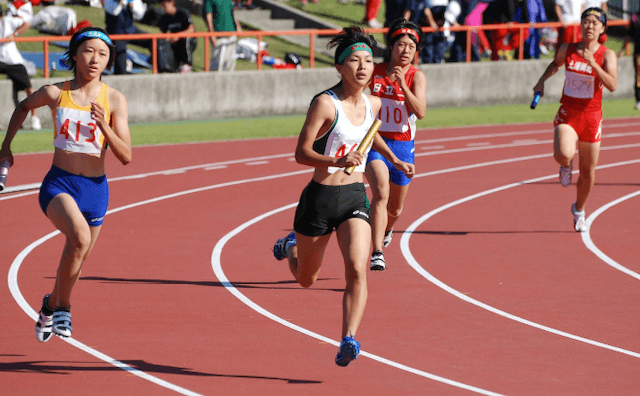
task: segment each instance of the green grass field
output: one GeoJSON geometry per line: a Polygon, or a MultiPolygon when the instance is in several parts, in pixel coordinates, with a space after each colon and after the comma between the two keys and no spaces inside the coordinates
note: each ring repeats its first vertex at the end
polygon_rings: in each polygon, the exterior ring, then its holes
{"type": "MultiPolygon", "coordinates": [[[[133,146],[156,144],[195,142],[222,140],[292,136],[297,136],[304,121],[304,116],[296,116],[246,119],[188,121],[156,124],[138,124],[130,126],[133,146]],[[182,132],[176,135],[175,128],[179,123],[182,132]]],[[[535,111],[530,110],[527,104],[484,107],[468,107],[428,109],[426,117],[417,124],[419,128],[434,128],[463,126],[542,122],[551,122],[559,107],[558,103],[539,104],[535,111]]],[[[52,129],[35,132],[24,130],[18,133],[13,142],[12,149],[14,153],[52,151],[52,129]]],[[[637,112],[634,108],[635,102],[629,98],[624,100],[608,100],[603,102],[603,112],[607,118],[629,117],[636,116],[637,112]]],[[[0,138],[4,139],[4,133],[0,133],[0,138]]]]}

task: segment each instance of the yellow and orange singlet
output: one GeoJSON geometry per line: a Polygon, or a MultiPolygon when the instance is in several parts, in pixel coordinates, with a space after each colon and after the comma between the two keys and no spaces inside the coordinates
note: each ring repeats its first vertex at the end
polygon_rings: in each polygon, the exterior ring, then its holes
{"type": "MultiPolygon", "coordinates": [[[[91,117],[91,105],[85,106],[79,106],[73,100],[70,89],[70,82],[64,82],[56,106],[52,111],[52,115],[54,123],[54,147],[73,152],[83,153],[99,157],[107,145],[102,131],[91,117]]],[[[95,102],[102,106],[105,112],[105,119],[109,124],[110,118],[109,102],[107,98],[108,86],[102,82],[102,87],[98,96],[95,102]]]]}

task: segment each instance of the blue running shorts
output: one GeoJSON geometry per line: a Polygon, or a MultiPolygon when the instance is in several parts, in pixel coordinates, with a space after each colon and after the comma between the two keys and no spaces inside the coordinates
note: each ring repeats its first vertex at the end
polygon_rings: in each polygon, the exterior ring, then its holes
{"type": "Polygon", "coordinates": [[[53,198],[59,194],[64,193],[68,194],[74,199],[83,215],[90,226],[95,227],[102,225],[105,214],[107,210],[109,198],[109,189],[107,180],[105,175],[98,177],[86,177],[73,174],[52,165],[52,167],[41,184],[39,196],[39,201],[42,211],[46,214],[46,209],[53,198]]]}
{"type": "MultiPolygon", "coordinates": [[[[415,164],[415,145],[413,140],[409,141],[399,141],[387,139],[383,137],[383,139],[392,151],[399,159],[408,163],[415,164]]],[[[407,185],[412,181],[403,172],[396,169],[393,164],[376,151],[371,149],[367,158],[367,164],[374,160],[379,160],[383,161],[389,170],[390,174],[390,181],[395,184],[401,186],[407,185]]]]}

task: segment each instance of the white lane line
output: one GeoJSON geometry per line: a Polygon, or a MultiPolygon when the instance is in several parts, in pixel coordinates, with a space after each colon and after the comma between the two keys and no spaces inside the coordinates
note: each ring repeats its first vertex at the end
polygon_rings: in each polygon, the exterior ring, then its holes
{"type": "MultiPolygon", "coordinates": [[[[60,233],[59,231],[55,231],[31,243],[29,246],[19,253],[12,263],[8,275],[8,287],[15,301],[25,313],[35,321],[38,319],[38,315],[27,302],[21,292],[18,283],[18,272],[26,256],[37,247],[60,233]]],[[[74,339],[63,339],[63,340],[76,347],[107,363],[122,369],[128,372],[153,383],[185,395],[193,396],[200,395],[196,393],[163,380],[127,365],[100,352],[74,339]]],[[[199,192],[230,186],[274,179],[278,178],[298,175],[312,172],[312,170],[304,170],[263,177],[242,180],[203,187],[166,195],[151,199],[146,200],[116,208],[108,211],[107,215],[129,209],[164,200],[199,192]]]]}
{"type": "Polygon", "coordinates": [[[591,251],[599,258],[607,264],[619,270],[628,275],[640,280],[640,274],[637,273],[621,265],[602,252],[599,248],[597,248],[593,242],[590,234],[591,226],[597,217],[605,211],[614,206],[622,202],[640,195],[640,191],[636,191],[615,200],[601,207],[595,211],[588,217],[587,222],[588,228],[587,232],[582,233],[582,240],[586,247],[591,251]]]}
{"type": "MultiPolygon", "coordinates": [[[[37,320],[37,315],[34,310],[30,307],[22,295],[18,285],[17,278],[19,269],[24,259],[33,249],[60,232],[57,231],[44,237],[33,243],[19,254],[13,262],[9,271],[8,280],[9,288],[15,300],[25,313],[35,321],[37,320]]],[[[251,179],[204,187],[163,196],[143,201],[118,208],[109,211],[108,214],[167,199],[221,187],[289,176],[311,172],[312,170],[301,171],[272,176],[251,179]]],[[[110,364],[123,369],[150,381],[166,387],[163,380],[158,379],[157,383],[154,377],[124,364],[88,347],[84,346],[87,352],[110,364]]],[[[519,159],[486,162],[483,166],[493,165],[508,162],[514,162],[519,159]]],[[[428,175],[450,172],[455,170],[441,170],[423,174],[416,175],[416,177],[420,177],[428,175]]],[[[548,153],[540,156],[534,156],[520,157],[520,160],[525,160],[539,158],[550,155],[548,153]]],[[[70,344],[80,348],[81,343],[74,340],[70,344]]],[[[387,364],[394,363],[383,358],[380,358],[383,363],[387,364]]],[[[473,166],[453,168],[456,170],[468,169],[473,166]]],[[[363,352],[363,356],[369,356],[367,352],[363,352]]],[[[329,342],[336,346],[339,345],[335,342],[329,342]]],[[[407,371],[414,370],[407,367],[407,371]]],[[[186,389],[185,392],[191,392],[186,389]]]]}
{"type": "MultiPolygon", "coordinates": [[[[467,152],[484,150],[508,148],[539,145],[546,144],[552,144],[554,140],[548,140],[546,141],[530,141],[515,143],[501,144],[488,146],[472,147],[460,148],[436,151],[416,153],[415,157],[438,155],[447,154],[467,152]]],[[[640,142],[635,144],[630,144],[614,146],[601,147],[601,150],[607,150],[623,148],[631,148],[640,147],[640,142]]]]}
{"type": "MultiPolygon", "coordinates": [[[[292,157],[294,153],[285,153],[283,154],[279,154],[241,159],[224,161],[176,168],[150,172],[133,175],[109,178],[109,181],[129,180],[143,178],[151,176],[165,175],[173,173],[183,173],[190,170],[202,169],[206,170],[211,167],[217,167],[264,160],[292,157]]],[[[42,183],[36,183],[19,186],[9,186],[5,188],[2,194],[26,190],[27,189],[39,188],[42,183]]],[[[0,200],[5,199],[10,199],[11,197],[0,197],[0,200]]]]}
{"type": "MultiPolygon", "coordinates": [[[[31,251],[46,241],[59,234],[59,231],[55,231],[34,242],[22,251],[13,262],[9,270],[8,283],[10,291],[15,300],[25,313],[37,322],[37,314],[29,305],[24,298],[18,286],[18,273],[23,261],[31,251]]],[[[165,381],[127,365],[83,344],[73,338],[64,340],[70,344],[104,361],[158,385],[185,395],[198,395],[198,394],[165,381]]],[[[203,187],[180,192],[142,201],[110,210],[107,215],[121,211],[172,198],[223,187],[303,174],[312,172],[313,169],[245,180],[203,187]]],[[[383,363],[418,375],[454,386],[487,395],[500,396],[500,394],[488,391],[415,369],[363,351],[361,356],[366,356],[383,363]]],[[[265,310],[245,297],[230,283],[220,268],[221,276],[216,273],[223,285],[241,300],[250,302],[249,306],[253,309],[272,319],[279,318],[265,310]]],[[[217,243],[214,252],[221,252],[224,245],[231,237],[250,225],[277,212],[295,207],[298,203],[295,203],[263,215],[239,227],[224,237],[221,241],[217,243]]],[[[339,342],[309,331],[286,321],[290,327],[335,346],[339,346],[339,342]]]]}
{"type": "MultiPolygon", "coordinates": [[[[183,173],[189,170],[201,169],[206,170],[219,169],[224,166],[242,163],[249,165],[253,162],[265,160],[289,157],[288,161],[295,161],[292,153],[281,154],[259,157],[234,160],[190,166],[158,171],[126,176],[109,178],[109,181],[132,180],[151,176],[164,175],[175,173],[183,173]]],[[[416,157],[464,152],[480,150],[508,148],[552,143],[552,140],[544,141],[524,141],[524,143],[517,143],[456,149],[424,152],[415,154],[416,157]]],[[[6,194],[28,190],[38,189],[42,183],[34,183],[30,184],[15,186],[8,186],[0,195],[0,201],[16,198],[37,193],[32,191],[28,193],[20,195],[13,195],[1,196],[6,194]]],[[[601,150],[638,147],[640,144],[630,144],[617,146],[601,147],[601,150]]],[[[634,135],[640,135],[640,132],[634,133],[607,134],[607,137],[626,137],[634,135]]],[[[439,145],[420,149],[424,151],[425,149],[438,150],[446,146],[439,145]]]]}
{"type": "MultiPolygon", "coordinates": [[[[293,203],[263,214],[248,221],[234,229],[219,240],[216,244],[212,252],[211,259],[211,263],[214,273],[224,287],[232,294],[242,302],[252,309],[264,316],[284,326],[321,341],[339,348],[340,342],[332,339],[306,329],[283,319],[255,303],[235,288],[225,275],[221,265],[221,259],[222,251],[226,243],[241,232],[251,226],[268,217],[283,211],[291,209],[297,206],[297,203],[293,203]]],[[[401,364],[365,351],[361,351],[361,356],[365,356],[379,362],[413,374],[459,388],[486,395],[499,395],[499,394],[426,372],[401,364]]]]}
{"type": "MultiPolygon", "coordinates": [[[[471,143],[467,143],[466,146],[469,147],[475,147],[486,146],[490,146],[491,144],[491,142],[473,142],[471,143]]],[[[445,147],[443,146],[442,146],[443,148],[445,147]]]]}
{"type": "MultiPolygon", "coordinates": [[[[471,135],[458,136],[432,139],[416,140],[414,144],[436,143],[457,141],[472,140],[491,138],[502,137],[523,136],[535,134],[551,134],[553,131],[553,127],[550,122],[550,128],[540,129],[508,132],[471,135]]],[[[611,128],[616,128],[634,126],[640,126],[640,122],[634,122],[632,123],[626,123],[614,125],[602,125],[606,132],[611,128]]],[[[617,137],[618,133],[606,133],[604,137],[617,137]]],[[[636,132],[630,132],[628,136],[633,136],[639,134],[636,132]]],[[[427,133],[431,130],[418,130],[422,133],[427,133]]]]}
{"type": "MultiPolygon", "coordinates": [[[[400,240],[401,250],[405,258],[410,266],[426,279],[451,294],[465,301],[488,311],[512,320],[564,337],[638,358],[640,358],[640,353],[639,353],[575,335],[536,323],[501,310],[472,298],[452,288],[432,275],[421,266],[412,254],[409,245],[409,241],[412,234],[419,226],[430,218],[437,214],[453,207],[473,200],[482,197],[526,184],[532,183],[559,177],[555,174],[553,175],[536,178],[495,188],[471,195],[442,206],[424,215],[411,224],[402,235],[400,240]]],[[[625,161],[605,165],[596,167],[598,169],[615,167],[640,163],[640,159],[625,161]]]]}
{"type": "MultiPolygon", "coordinates": [[[[59,338],[62,340],[87,353],[105,362],[153,383],[181,394],[191,396],[201,396],[201,395],[158,378],[147,373],[132,367],[120,361],[110,357],[100,352],[73,338],[59,338]]],[[[35,321],[38,319],[38,314],[29,305],[21,293],[17,282],[18,272],[23,261],[29,253],[41,244],[59,234],[59,231],[55,231],[37,240],[31,244],[20,253],[13,262],[8,273],[8,283],[10,291],[18,305],[22,308],[25,313],[35,321]]]]}
{"type": "Polygon", "coordinates": [[[264,165],[269,163],[269,161],[268,161],[262,160],[264,161],[258,161],[248,162],[244,164],[248,166],[264,165]]]}

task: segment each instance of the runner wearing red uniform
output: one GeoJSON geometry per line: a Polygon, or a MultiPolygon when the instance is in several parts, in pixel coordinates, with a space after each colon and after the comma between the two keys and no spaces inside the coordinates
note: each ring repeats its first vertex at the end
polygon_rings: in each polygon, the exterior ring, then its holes
{"type": "MultiPolygon", "coordinates": [[[[426,96],[427,82],[424,73],[412,65],[415,53],[419,50],[423,41],[423,35],[419,26],[403,19],[398,19],[392,23],[387,34],[387,41],[391,54],[391,62],[376,65],[369,87],[373,95],[381,98],[381,107],[378,117],[382,123],[379,133],[393,153],[403,161],[414,164],[414,141],[416,130],[416,120],[424,118],[426,111],[426,96]]],[[[394,167],[392,163],[375,150],[371,150],[367,159],[366,176],[371,186],[372,195],[371,210],[371,218],[373,251],[370,264],[370,270],[384,270],[386,266],[382,249],[391,242],[393,227],[402,211],[411,179],[394,167]]]]}
{"type": "Polygon", "coordinates": [[[577,184],[577,200],[572,206],[575,231],[584,232],[588,229],[585,218],[585,205],[595,181],[595,168],[598,162],[600,147],[602,115],[602,91],[604,87],[613,92],[617,87],[617,59],[614,52],[602,45],[606,40],[606,14],[599,8],[593,7],[584,11],[581,17],[582,42],[575,44],[562,44],[553,60],[534,88],[534,92],[540,91],[544,95],[544,82],[559,70],[560,66],[565,65],[565,81],[560,108],[554,120],[554,157],[560,166],[559,176],[562,186],[569,186],[571,179],[576,146],[578,147],[580,175],[577,184]]]}

